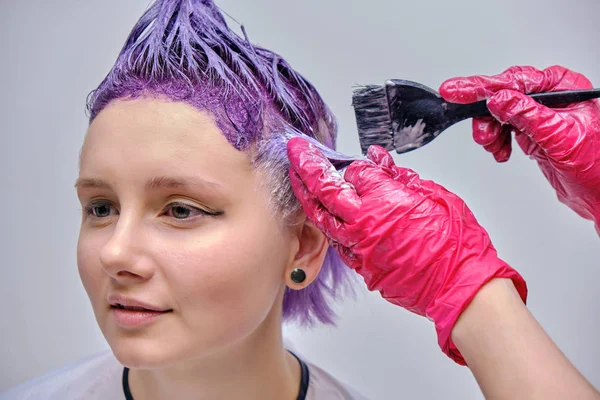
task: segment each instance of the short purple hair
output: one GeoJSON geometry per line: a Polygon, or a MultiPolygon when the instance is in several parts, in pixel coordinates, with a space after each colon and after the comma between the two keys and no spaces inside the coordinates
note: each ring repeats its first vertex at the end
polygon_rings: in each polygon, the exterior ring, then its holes
{"type": "MultiPolygon", "coordinates": [[[[290,137],[303,136],[319,146],[327,156],[337,160],[345,158],[334,151],[337,132],[335,118],[313,86],[276,53],[251,44],[242,26],[243,38],[230,30],[216,5],[210,0],[158,0],[151,5],[134,26],[110,72],[97,88],[88,95],[87,106],[90,122],[113,100],[154,96],[187,103],[200,110],[209,111],[227,139],[236,149],[252,154],[254,166],[264,171],[271,191],[273,205],[286,222],[302,208],[291,190],[286,144],[290,137]]],[[[333,324],[335,315],[330,302],[346,293],[352,293],[350,272],[333,248],[329,247],[320,274],[312,284],[301,290],[286,289],[283,302],[283,317],[285,321],[296,321],[303,325],[311,325],[317,322],[333,324]]]]}

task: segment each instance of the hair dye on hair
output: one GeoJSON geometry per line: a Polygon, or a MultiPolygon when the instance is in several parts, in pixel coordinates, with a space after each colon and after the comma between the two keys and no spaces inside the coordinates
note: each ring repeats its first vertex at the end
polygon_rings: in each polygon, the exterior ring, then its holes
{"type": "MultiPolygon", "coordinates": [[[[301,208],[291,189],[288,173],[290,164],[287,156],[286,145],[290,137],[303,136],[318,144],[328,157],[337,160],[352,160],[334,151],[337,128],[334,117],[313,86],[276,53],[252,44],[242,26],[243,38],[229,28],[220,11],[211,0],[158,0],[151,5],[133,27],[115,63],[103,81],[87,98],[87,107],[90,123],[112,100],[145,97],[156,97],[187,103],[198,109],[210,112],[228,141],[237,149],[252,154],[255,167],[264,170],[271,193],[273,208],[286,220],[301,208]]],[[[351,291],[349,269],[344,265],[334,249],[330,247],[319,275],[312,284],[301,290],[286,289],[283,305],[283,319],[309,325],[316,322],[334,323],[334,316],[331,301],[351,291]]]]}

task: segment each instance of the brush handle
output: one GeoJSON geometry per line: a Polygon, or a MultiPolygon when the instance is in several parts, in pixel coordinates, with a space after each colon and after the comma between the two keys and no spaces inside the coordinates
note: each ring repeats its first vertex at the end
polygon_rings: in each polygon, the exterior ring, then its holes
{"type": "MultiPolygon", "coordinates": [[[[549,107],[557,106],[600,98],[600,88],[593,89],[568,91],[527,94],[532,98],[539,103],[549,107]]],[[[487,107],[487,100],[467,104],[447,103],[448,113],[452,114],[459,120],[477,117],[481,117],[492,116],[487,107]]]]}

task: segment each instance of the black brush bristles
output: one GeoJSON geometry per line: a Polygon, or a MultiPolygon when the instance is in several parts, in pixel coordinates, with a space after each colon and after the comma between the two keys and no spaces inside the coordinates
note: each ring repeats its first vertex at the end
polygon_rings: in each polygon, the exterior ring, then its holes
{"type": "Polygon", "coordinates": [[[367,151],[368,147],[372,145],[379,145],[390,151],[394,150],[394,137],[386,90],[385,86],[373,85],[359,87],[353,90],[353,96],[352,105],[354,109],[358,131],[360,145],[364,155],[367,151]]]}

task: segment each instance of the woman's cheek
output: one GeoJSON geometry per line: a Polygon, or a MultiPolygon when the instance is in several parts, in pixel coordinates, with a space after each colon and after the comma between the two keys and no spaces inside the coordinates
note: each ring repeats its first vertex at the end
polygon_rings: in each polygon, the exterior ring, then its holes
{"type": "Polygon", "coordinates": [[[189,253],[181,259],[183,264],[171,271],[173,283],[172,287],[183,307],[194,310],[193,316],[203,315],[207,318],[219,320],[232,325],[238,325],[238,329],[244,330],[246,325],[254,325],[255,320],[262,320],[270,310],[274,302],[280,286],[281,280],[272,259],[257,258],[256,248],[246,247],[241,243],[238,247],[229,243],[228,246],[206,248],[194,253],[189,253]]]}
{"type": "Polygon", "coordinates": [[[96,294],[96,288],[101,286],[102,282],[102,268],[99,261],[99,253],[100,245],[91,239],[84,237],[80,237],[77,246],[77,266],[81,281],[86,291],[90,297],[96,294]]]}

